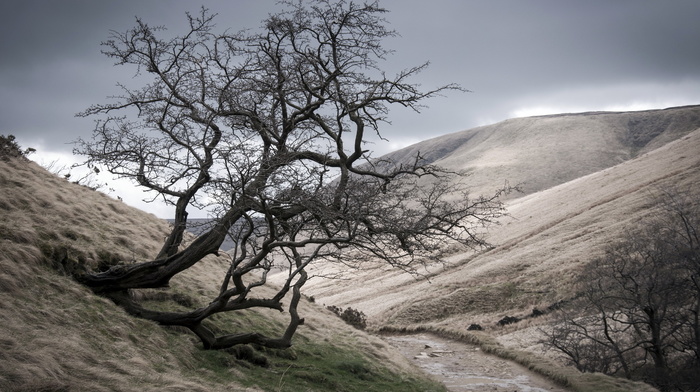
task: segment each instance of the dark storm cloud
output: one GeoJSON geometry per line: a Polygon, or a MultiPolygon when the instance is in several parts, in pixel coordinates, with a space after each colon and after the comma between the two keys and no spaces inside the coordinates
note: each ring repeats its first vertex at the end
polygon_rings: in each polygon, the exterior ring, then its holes
{"type": "MultiPolygon", "coordinates": [[[[427,88],[455,82],[474,92],[465,94],[455,93],[432,101],[421,116],[402,110],[392,111],[392,122],[385,134],[394,144],[376,144],[380,152],[415,141],[517,116],[555,111],[629,109],[700,103],[700,24],[695,20],[700,13],[700,2],[695,0],[651,1],[640,0],[594,1],[523,0],[431,0],[385,0],[380,3],[391,11],[386,17],[401,36],[387,41],[387,46],[396,50],[386,67],[396,70],[431,61],[431,66],[417,81],[427,88]]],[[[185,1],[4,0],[0,5],[0,99],[2,103],[0,133],[15,133],[22,143],[53,151],[70,151],[69,141],[90,135],[92,120],[73,117],[92,103],[104,102],[108,95],[116,93],[115,82],[130,82],[133,70],[112,66],[112,60],[100,54],[100,42],[108,39],[110,30],[123,31],[134,25],[135,15],[153,25],[166,25],[172,35],[180,32],[185,23],[184,12],[197,12],[200,3],[185,1]]],[[[218,26],[235,30],[258,27],[261,19],[278,8],[275,1],[244,0],[232,1],[204,1],[205,6],[218,13],[218,26]]]]}
{"type": "MultiPolygon", "coordinates": [[[[91,104],[105,102],[107,96],[119,93],[116,82],[130,83],[134,70],[113,66],[114,61],[101,54],[101,42],[108,39],[112,30],[122,32],[132,27],[137,16],[152,25],[165,25],[172,34],[178,34],[186,24],[185,12],[197,13],[200,6],[190,1],[113,1],[65,0],[59,1],[11,0],[0,3],[0,100],[3,104],[0,119],[0,134],[14,133],[22,143],[46,150],[69,152],[72,148],[69,143],[79,137],[90,136],[92,120],[75,118],[75,114],[86,109],[91,104]]],[[[237,24],[248,23],[248,27],[254,27],[268,12],[273,2],[249,1],[210,1],[206,4],[215,12],[224,7],[223,16],[237,24]]]]}
{"type": "MultiPolygon", "coordinates": [[[[437,111],[447,129],[434,124],[439,133],[449,132],[487,122],[497,121],[518,114],[575,110],[637,109],[681,104],[700,103],[700,52],[696,48],[700,35],[700,25],[695,21],[700,12],[700,1],[500,1],[419,2],[408,7],[400,6],[401,1],[385,2],[393,10],[391,18],[400,22],[393,24],[401,31],[403,40],[397,42],[397,49],[414,62],[421,59],[432,61],[431,79],[458,81],[475,93],[438,102],[437,111]]],[[[429,130],[435,118],[426,115],[424,124],[420,119],[410,122],[429,130]]]]}

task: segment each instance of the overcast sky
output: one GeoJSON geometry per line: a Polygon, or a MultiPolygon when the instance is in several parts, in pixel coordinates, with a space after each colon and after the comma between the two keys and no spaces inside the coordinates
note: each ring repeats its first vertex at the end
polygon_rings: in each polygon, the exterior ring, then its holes
{"type": "MultiPolygon", "coordinates": [[[[379,4],[390,10],[387,20],[402,36],[386,41],[386,46],[397,51],[389,60],[391,69],[404,68],[430,61],[432,66],[417,80],[427,88],[455,81],[472,93],[454,93],[428,102],[429,108],[419,115],[399,110],[392,112],[392,124],[383,131],[389,142],[375,145],[380,154],[425,139],[515,117],[553,113],[608,110],[638,110],[700,103],[700,0],[382,0],[379,4]]],[[[186,11],[196,12],[202,4],[218,15],[216,25],[234,30],[258,27],[262,19],[280,8],[274,0],[197,1],[193,0],[53,0],[4,0],[0,1],[0,134],[14,134],[22,146],[36,148],[35,160],[46,163],[69,156],[74,139],[91,135],[93,120],[73,116],[94,103],[105,103],[119,81],[128,82],[134,70],[113,66],[113,61],[100,53],[100,42],[109,38],[110,30],[123,32],[134,25],[136,15],[151,25],[166,25],[172,34],[181,34],[186,11]]],[[[137,201],[143,196],[119,183],[112,195],[145,209],[137,201]]],[[[146,208],[164,218],[168,211],[154,206],[146,208]]]]}

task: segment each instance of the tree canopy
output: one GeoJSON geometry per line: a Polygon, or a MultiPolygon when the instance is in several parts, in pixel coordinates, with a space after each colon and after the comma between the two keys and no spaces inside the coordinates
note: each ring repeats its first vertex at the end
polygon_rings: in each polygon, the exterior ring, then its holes
{"type": "Polygon", "coordinates": [[[77,142],[76,152],[88,156],[87,164],[99,166],[120,177],[127,177],[175,207],[175,223],[160,253],[154,260],[122,265],[80,277],[83,283],[118,302],[133,314],[163,323],[186,326],[198,335],[207,349],[252,342],[272,347],[288,347],[297,326],[304,322],[296,312],[301,288],[308,279],[306,268],[311,262],[340,262],[351,267],[363,258],[370,257],[410,271],[418,264],[441,258],[453,242],[476,248],[485,244],[478,229],[502,214],[498,190],[494,196],[471,198],[449,178],[458,175],[424,163],[419,155],[409,162],[393,162],[373,157],[367,143],[370,134],[382,137],[381,126],[387,122],[389,106],[398,105],[419,111],[425,100],[461,86],[450,84],[424,90],[411,79],[427,68],[427,63],[388,76],[381,66],[391,51],[383,47],[383,40],[396,34],[386,27],[385,10],[376,2],[318,0],[309,2],[282,2],[285,11],[269,16],[258,31],[220,32],[214,22],[216,15],[203,8],[197,15],[188,14],[189,29],[182,35],[166,39],[166,30],[137,19],[135,27],[124,33],[114,32],[103,51],[121,66],[133,66],[146,85],[136,90],[123,86],[124,94],[109,103],[92,106],[80,115],[97,117],[93,138],[77,142]],[[171,278],[218,250],[227,235],[236,241],[227,275],[221,277],[219,293],[208,306],[184,312],[165,312],[146,309],[129,296],[130,290],[166,286],[171,278]],[[290,323],[284,337],[272,338],[254,332],[217,336],[201,322],[213,314],[259,306],[282,310],[282,300],[291,290],[290,323]],[[186,247],[182,243],[189,209],[204,208],[211,212],[215,224],[186,247]],[[255,297],[255,289],[267,282],[267,274],[274,268],[284,268],[287,280],[271,298],[255,297]],[[432,181],[417,181],[428,175],[432,181]]]}

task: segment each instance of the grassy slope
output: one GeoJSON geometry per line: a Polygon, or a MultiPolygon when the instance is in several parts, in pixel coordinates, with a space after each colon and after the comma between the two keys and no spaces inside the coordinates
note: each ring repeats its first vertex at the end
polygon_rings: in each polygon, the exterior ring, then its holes
{"type": "MultiPolygon", "coordinates": [[[[274,390],[290,391],[309,390],[442,390],[441,386],[415,375],[415,369],[381,340],[353,329],[316,304],[304,303],[300,310],[307,324],[301,327],[292,349],[280,352],[248,348],[227,352],[203,351],[190,333],[177,328],[166,328],[128,316],[112,303],[93,294],[70,278],[68,272],[121,260],[144,260],[154,256],[167,231],[167,223],[106,196],[52,175],[34,163],[14,160],[0,163],[0,316],[3,326],[0,330],[0,390],[68,391],[79,390],[102,391],[164,390],[173,391],[274,390]],[[267,367],[254,366],[250,362],[267,363],[267,367]]],[[[177,308],[183,302],[206,303],[207,293],[215,289],[225,262],[212,256],[172,283],[177,302],[155,290],[145,295],[153,307],[177,308]]],[[[281,330],[286,314],[263,311],[218,317],[215,323],[223,330],[235,332],[236,328],[252,327],[269,333],[281,330]]]]}
{"type": "Polygon", "coordinates": [[[425,287],[432,287],[430,296],[415,299],[413,308],[404,307],[395,314],[396,319],[406,318],[412,322],[441,319],[448,323],[471,323],[476,316],[490,315],[490,318],[475,321],[491,323],[506,315],[525,316],[536,306],[542,309],[559,300],[570,298],[575,283],[580,278],[578,272],[583,265],[602,253],[604,247],[645,216],[653,202],[652,198],[661,190],[675,187],[693,192],[700,192],[696,185],[700,179],[700,130],[685,137],[630,161],[535,194],[511,201],[508,207],[511,217],[494,229],[491,239],[497,248],[473,258],[455,258],[453,269],[435,277],[425,287]],[[426,309],[431,315],[421,314],[426,309]]]}
{"type": "MultiPolygon", "coordinates": [[[[673,187],[699,193],[700,171],[700,129],[672,137],[660,135],[667,143],[651,140],[648,150],[639,150],[635,157],[618,164],[538,192],[534,192],[508,202],[511,217],[492,230],[491,241],[498,246],[483,254],[460,253],[451,258],[446,268],[436,267],[425,271],[431,280],[418,280],[390,271],[364,273],[360,270],[348,282],[313,282],[310,292],[322,301],[356,308],[368,314],[374,327],[389,326],[395,330],[421,328],[455,336],[468,336],[467,326],[475,322],[487,328],[487,334],[498,339],[505,357],[521,357],[527,366],[536,366],[537,359],[532,354],[542,355],[537,343],[537,328],[551,321],[547,316],[531,319],[508,327],[497,327],[496,322],[505,316],[527,317],[535,307],[544,309],[560,300],[571,298],[582,266],[603,252],[603,247],[648,214],[653,196],[661,190],[673,187]]],[[[640,387],[627,385],[622,381],[605,379],[593,380],[587,377],[570,382],[579,386],[575,390],[635,390],[640,387]]],[[[523,165],[522,170],[531,170],[533,166],[523,165]]]]}
{"type": "Polygon", "coordinates": [[[506,180],[513,184],[521,184],[525,194],[537,192],[613,166],[659,147],[700,127],[700,105],[649,111],[610,113],[606,112],[556,115],[510,119],[498,123],[451,134],[424,141],[387,155],[393,159],[411,161],[417,152],[435,164],[454,170],[464,170],[471,174],[467,179],[473,194],[490,194],[506,180]]]}

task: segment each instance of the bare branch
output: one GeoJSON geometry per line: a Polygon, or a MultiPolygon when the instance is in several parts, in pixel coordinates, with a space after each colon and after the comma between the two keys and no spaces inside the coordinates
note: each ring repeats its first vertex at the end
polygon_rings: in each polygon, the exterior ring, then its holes
{"type": "Polygon", "coordinates": [[[177,207],[173,229],[156,260],[127,265],[81,277],[81,282],[114,299],[133,314],[166,324],[184,325],[198,335],[206,348],[220,348],[248,341],[275,347],[288,347],[296,328],[303,323],[296,310],[307,275],[306,269],[313,263],[337,260],[354,269],[369,257],[415,273],[418,266],[441,259],[452,243],[477,248],[486,246],[482,231],[504,213],[498,198],[508,187],[491,197],[468,197],[466,190],[451,185],[459,175],[425,163],[419,155],[410,163],[374,161],[365,146],[369,131],[378,134],[393,104],[419,111],[427,99],[462,88],[453,84],[423,89],[411,79],[427,69],[427,63],[387,76],[381,64],[392,52],[383,46],[383,40],[394,35],[383,18],[386,11],[373,2],[319,0],[310,2],[282,1],[285,10],[265,20],[261,31],[219,32],[214,23],[215,15],[204,9],[197,15],[187,15],[189,26],[183,35],[167,38],[163,28],[152,27],[138,18],[135,27],[124,33],[113,32],[103,52],[122,66],[132,66],[146,84],[137,90],[122,86],[123,94],[107,104],[93,105],[80,115],[97,117],[93,138],[78,141],[75,152],[87,155],[89,164],[99,165],[118,176],[127,178],[177,207]],[[229,265],[209,305],[181,313],[156,312],[145,309],[124,295],[125,291],[167,286],[173,277],[214,253],[228,235],[236,242],[229,265]],[[248,333],[216,336],[201,322],[216,313],[258,306],[278,309],[291,291],[290,324],[280,339],[248,333]],[[215,222],[191,244],[183,247],[183,235],[191,207],[209,209],[215,222]],[[272,298],[257,298],[258,288],[267,284],[272,268],[284,268],[287,278],[272,298]]]}

